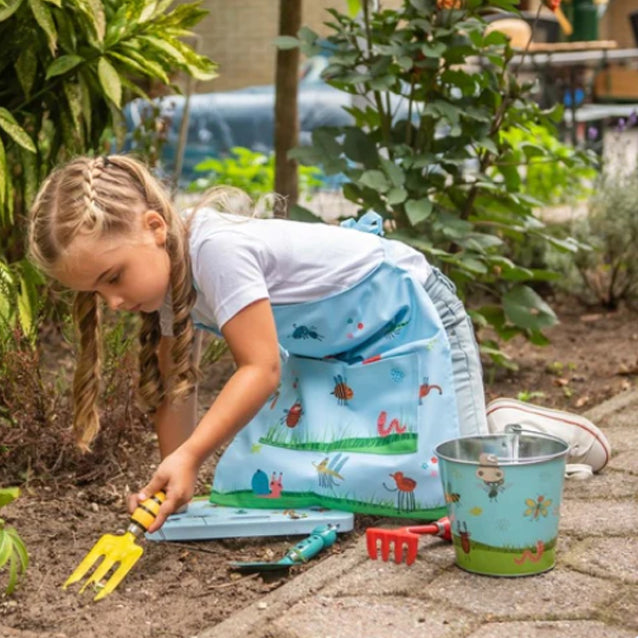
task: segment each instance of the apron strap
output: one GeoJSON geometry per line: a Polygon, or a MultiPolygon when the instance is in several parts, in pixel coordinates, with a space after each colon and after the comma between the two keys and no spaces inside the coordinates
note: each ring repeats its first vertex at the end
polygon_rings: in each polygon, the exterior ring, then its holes
{"type": "Polygon", "coordinates": [[[384,235],[383,224],[383,218],[377,213],[373,211],[368,211],[357,220],[353,218],[348,218],[339,224],[343,227],[349,228],[382,236],[384,235]]]}

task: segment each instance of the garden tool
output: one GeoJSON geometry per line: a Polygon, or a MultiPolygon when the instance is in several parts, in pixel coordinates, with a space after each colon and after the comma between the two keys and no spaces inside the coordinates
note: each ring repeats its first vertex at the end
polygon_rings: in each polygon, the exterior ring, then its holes
{"type": "Polygon", "coordinates": [[[573,31],[573,26],[567,18],[562,10],[561,6],[561,0],[543,0],[543,4],[549,8],[554,14],[563,32],[567,36],[572,35],[573,31]]]}
{"type": "Polygon", "coordinates": [[[397,564],[402,563],[404,552],[404,547],[408,548],[404,559],[407,565],[411,565],[416,559],[419,537],[423,534],[429,534],[439,536],[448,541],[452,541],[450,518],[444,517],[430,524],[419,526],[408,526],[394,529],[370,528],[366,529],[366,538],[368,554],[371,559],[377,559],[378,542],[379,540],[382,561],[388,561],[391,546],[394,545],[394,559],[397,564]]]}
{"type": "Polygon", "coordinates": [[[309,536],[292,547],[281,560],[274,562],[235,562],[231,563],[231,568],[244,573],[256,572],[273,571],[287,569],[291,566],[306,562],[324,549],[333,545],[337,537],[337,527],[332,524],[317,526],[309,536]]]}
{"type": "Polygon", "coordinates": [[[136,538],[145,532],[155,520],[160,507],[166,497],[165,492],[159,491],[149,498],[143,501],[134,511],[131,516],[129,525],[125,533],[120,535],[106,534],[102,536],[64,584],[63,589],[82,579],[91,569],[98,560],[102,560],[81,588],[80,594],[93,582],[99,590],[93,601],[98,601],[112,592],[123,579],[141,556],[143,552],[143,548],[135,542],[136,538]],[[100,582],[116,564],[120,564],[105,584],[101,587],[100,582]]]}

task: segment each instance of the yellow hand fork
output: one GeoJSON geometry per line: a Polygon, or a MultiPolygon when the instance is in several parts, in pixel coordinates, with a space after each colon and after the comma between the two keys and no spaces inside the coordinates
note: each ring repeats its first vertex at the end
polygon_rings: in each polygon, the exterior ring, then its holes
{"type": "Polygon", "coordinates": [[[80,590],[81,594],[92,582],[99,586],[100,582],[111,570],[115,565],[119,563],[118,567],[93,599],[96,602],[111,593],[119,584],[141,556],[143,552],[143,548],[135,543],[136,538],[147,530],[156,518],[158,511],[166,496],[164,492],[160,491],[144,501],[135,509],[130,518],[130,523],[125,533],[121,535],[106,534],[102,536],[63,585],[64,589],[82,579],[91,569],[96,562],[102,557],[102,560],[80,590]]]}

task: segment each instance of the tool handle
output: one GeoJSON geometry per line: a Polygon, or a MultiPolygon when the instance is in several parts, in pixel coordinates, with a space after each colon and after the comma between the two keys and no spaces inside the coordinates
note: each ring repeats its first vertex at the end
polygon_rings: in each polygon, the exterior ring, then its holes
{"type": "Polygon", "coordinates": [[[573,31],[572,25],[567,18],[559,5],[554,11],[555,16],[564,34],[568,36],[572,35],[573,31]]]}
{"type": "Polygon", "coordinates": [[[405,529],[409,532],[417,534],[430,534],[439,536],[449,541],[451,540],[451,524],[448,517],[444,517],[430,524],[421,526],[410,526],[405,529]]]}
{"type": "Polygon", "coordinates": [[[130,523],[138,527],[143,531],[147,531],[157,516],[159,509],[166,497],[166,493],[163,491],[159,491],[151,497],[141,502],[130,516],[130,523]]]}
{"type": "Polygon", "coordinates": [[[286,557],[291,559],[295,562],[304,562],[318,554],[321,550],[334,544],[337,537],[337,528],[333,525],[326,525],[315,528],[309,536],[298,543],[287,552],[286,557]]]}

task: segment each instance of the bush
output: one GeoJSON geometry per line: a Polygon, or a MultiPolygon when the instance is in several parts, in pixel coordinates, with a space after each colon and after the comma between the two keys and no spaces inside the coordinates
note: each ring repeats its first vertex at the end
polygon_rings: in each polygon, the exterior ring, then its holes
{"type": "MultiPolygon", "coordinates": [[[[488,33],[481,12],[487,9],[515,10],[515,0],[447,2],[440,0],[405,0],[400,8],[371,11],[368,2],[361,1],[362,17],[352,17],[333,10],[327,41],[332,56],[323,76],[329,84],[355,96],[349,110],[355,121],[353,126],[318,128],[313,133],[313,145],[295,150],[293,155],[305,163],[321,166],[327,175],[342,173],[348,178],[343,194],[363,210],[374,209],[394,222],[398,230],[392,235],[416,247],[454,279],[461,296],[488,297],[488,303],[472,313],[478,326],[490,325],[503,340],[519,333],[538,343],[545,341],[542,331],[556,321],[553,311],[534,290],[535,283],[557,278],[549,270],[525,268],[512,259],[514,245],[523,245],[532,236],[574,253],[577,244],[551,236],[533,211],[539,202],[522,191],[522,165],[532,157],[549,164],[558,160],[568,169],[591,165],[591,155],[575,151],[566,157],[547,144],[524,143],[519,150],[504,132],[521,129],[531,136],[535,126],[541,126],[557,138],[556,123],[562,117],[562,106],[549,113],[542,111],[531,96],[532,86],[519,82],[512,61],[514,54],[504,34],[488,33]]],[[[325,48],[324,40],[308,29],[300,30],[297,41],[281,39],[280,46],[299,46],[309,56],[325,48]]],[[[496,343],[482,342],[483,350],[501,361],[496,343]]]]}
{"type": "Polygon", "coordinates": [[[572,292],[576,292],[585,303],[600,304],[609,309],[616,309],[621,300],[632,302],[638,300],[638,218],[635,205],[638,200],[638,172],[625,174],[607,171],[600,179],[589,203],[589,212],[587,216],[574,222],[571,231],[574,236],[590,249],[578,251],[575,258],[567,259],[560,255],[553,255],[552,264],[565,275],[561,280],[561,286],[572,292]]]}

